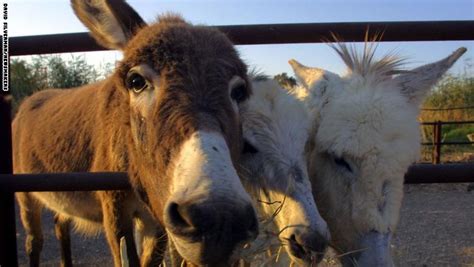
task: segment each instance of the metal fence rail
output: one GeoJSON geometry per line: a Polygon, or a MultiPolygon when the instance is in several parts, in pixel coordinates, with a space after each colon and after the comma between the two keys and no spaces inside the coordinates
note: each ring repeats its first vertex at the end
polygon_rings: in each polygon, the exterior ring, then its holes
{"type": "MultiPolygon", "coordinates": [[[[408,21],[404,22],[365,22],[323,23],[279,24],[214,26],[228,35],[235,44],[242,45],[269,44],[300,43],[319,43],[331,37],[331,32],[336,34],[348,42],[364,41],[365,33],[368,29],[371,33],[383,32],[383,41],[423,41],[474,40],[474,21],[408,21]]],[[[107,49],[100,46],[86,33],[70,33],[62,34],[16,37],[10,38],[10,56],[38,54],[74,52],[99,51],[107,49]]]]}
{"type": "MultiPolygon", "coordinates": [[[[64,191],[85,191],[108,190],[127,190],[131,189],[127,174],[124,172],[95,172],[87,173],[82,172],[78,173],[55,173],[33,174],[13,174],[0,176],[0,188],[3,192],[7,191],[14,192],[64,191]]],[[[434,183],[461,183],[472,182],[474,177],[474,164],[466,163],[458,163],[456,164],[441,164],[437,165],[429,164],[413,164],[408,170],[405,176],[405,184],[434,183]]]]}
{"type": "MultiPolygon", "coordinates": [[[[371,33],[384,32],[382,41],[437,41],[460,40],[474,40],[474,21],[434,21],[412,22],[381,22],[284,24],[256,25],[215,26],[228,35],[235,44],[272,44],[295,43],[314,43],[321,42],[330,37],[332,32],[338,35],[345,41],[364,41],[365,32],[369,29],[371,33]]],[[[110,190],[121,190],[129,188],[128,180],[125,173],[83,173],[49,174],[32,174],[12,175],[12,164],[10,107],[6,100],[7,96],[2,93],[0,101],[0,213],[3,217],[0,221],[0,266],[17,266],[17,261],[14,201],[14,192],[27,191],[110,190]]],[[[106,49],[97,45],[93,39],[86,33],[72,33],[51,35],[16,37],[10,38],[10,56],[15,56],[52,53],[98,51],[106,49]]],[[[474,164],[428,165],[412,165],[405,177],[406,183],[474,182],[474,164]]]]}

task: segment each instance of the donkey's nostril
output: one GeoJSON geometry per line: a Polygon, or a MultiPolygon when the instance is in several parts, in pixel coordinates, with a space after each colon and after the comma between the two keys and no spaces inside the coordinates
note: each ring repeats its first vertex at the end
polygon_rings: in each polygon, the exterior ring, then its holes
{"type": "Polygon", "coordinates": [[[168,217],[170,222],[176,227],[184,228],[185,227],[192,227],[192,224],[189,219],[183,208],[179,206],[180,205],[175,202],[171,202],[168,207],[168,217]]]}
{"type": "Polygon", "coordinates": [[[306,233],[296,233],[292,234],[288,240],[289,243],[290,253],[294,256],[303,260],[307,262],[320,262],[323,257],[328,245],[328,241],[319,234],[317,233],[306,233]]]}
{"type": "Polygon", "coordinates": [[[304,258],[306,253],[306,252],[302,244],[301,244],[297,241],[296,236],[295,234],[292,234],[289,239],[288,241],[289,241],[290,250],[293,255],[299,258],[304,258]]]}
{"type": "Polygon", "coordinates": [[[289,241],[290,243],[290,249],[293,255],[299,258],[304,258],[306,252],[302,244],[299,243],[296,239],[296,235],[294,234],[293,233],[290,237],[289,241]]]}

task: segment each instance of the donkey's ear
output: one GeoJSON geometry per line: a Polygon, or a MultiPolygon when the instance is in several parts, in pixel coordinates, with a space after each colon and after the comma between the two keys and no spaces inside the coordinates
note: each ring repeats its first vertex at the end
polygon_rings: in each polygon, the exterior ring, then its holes
{"type": "Polygon", "coordinates": [[[90,0],[86,1],[82,0],[71,0],[72,7],[76,15],[86,27],[90,30],[91,34],[99,44],[110,49],[122,49],[135,33],[142,27],[146,25],[142,18],[123,0],[90,0]]]}
{"type": "Polygon", "coordinates": [[[394,79],[400,87],[402,94],[408,98],[410,102],[416,105],[420,105],[431,88],[433,86],[437,83],[446,72],[468,49],[461,47],[454,52],[449,56],[439,61],[419,67],[398,76],[394,78],[394,79]]]}
{"type": "Polygon", "coordinates": [[[306,66],[291,58],[288,62],[292,68],[294,72],[296,77],[305,88],[309,89],[315,82],[325,78],[324,75],[326,71],[322,69],[309,67],[306,66]]]}

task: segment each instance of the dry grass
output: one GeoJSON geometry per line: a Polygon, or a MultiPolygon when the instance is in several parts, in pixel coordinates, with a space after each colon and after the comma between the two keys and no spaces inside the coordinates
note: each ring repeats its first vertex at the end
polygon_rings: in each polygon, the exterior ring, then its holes
{"type": "MultiPolygon", "coordinates": [[[[274,230],[275,226],[274,222],[275,218],[281,211],[286,199],[286,194],[282,201],[265,201],[259,200],[259,202],[268,205],[279,205],[275,210],[275,212],[268,218],[260,220],[260,233],[257,239],[251,243],[245,244],[243,249],[239,253],[239,258],[248,263],[252,263],[252,266],[273,266],[277,265],[282,266],[295,266],[295,263],[291,261],[284,250],[284,246],[288,245],[288,240],[279,235],[289,228],[299,226],[287,225],[277,232],[274,230]]],[[[339,262],[340,258],[351,254],[360,252],[365,250],[365,248],[338,254],[333,249],[333,253],[324,256],[322,264],[326,266],[336,266],[339,262]]],[[[311,264],[308,266],[318,266],[317,261],[323,255],[313,252],[311,264]]],[[[334,244],[330,244],[331,247],[335,247],[334,244]]],[[[357,266],[356,262],[353,266],[357,266]]]]}
{"type": "MultiPolygon", "coordinates": [[[[261,261],[261,254],[277,249],[280,251],[284,244],[280,238],[281,232],[285,230],[285,228],[278,232],[275,231],[275,223],[274,221],[276,217],[281,211],[286,199],[286,194],[282,201],[265,201],[259,200],[257,201],[266,205],[279,205],[275,210],[275,212],[268,218],[259,218],[259,235],[256,240],[250,243],[245,244],[243,248],[239,251],[237,257],[241,259],[246,262],[252,262],[261,261]]],[[[264,265],[271,262],[274,258],[270,258],[261,263],[264,265]]]]}

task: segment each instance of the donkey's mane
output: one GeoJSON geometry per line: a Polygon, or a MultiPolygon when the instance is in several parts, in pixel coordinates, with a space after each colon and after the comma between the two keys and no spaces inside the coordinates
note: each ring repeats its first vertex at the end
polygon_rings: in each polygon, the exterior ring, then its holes
{"type": "Polygon", "coordinates": [[[255,81],[265,81],[270,80],[270,76],[266,74],[261,70],[255,67],[253,67],[248,71],[248,75],[250,79],[250,80],[255,81]]]}
{"type": "Polygon", "coordinates": [[[156,21],[159,23],[176,24],[184,24],[188,23],[186,21],[180,14],[172,12],[167,12],[158,16],[156,21]]]}
{"type": "Polygon", "coordinates": [[[329,46],[334,49],[344,62],[348,69],[349,73],[357,74],[365,78],[374,78],[377,80],[383,80],[389,77],[405,72],[402,68],[406,61],[405,58],[401,58],[394,52],[389,52],[381,57],[380,59],[375,59],[375,55],[378,45],[378,41],[381,40],[382,35],[376,34],[371,37],[370,38],[368,32],[366,32],[364,47],[361,51],[354,46],[356,45],[348,45],[342,41],[342,39],[333,34],[334,43],[330,43],[329,46]]]}

